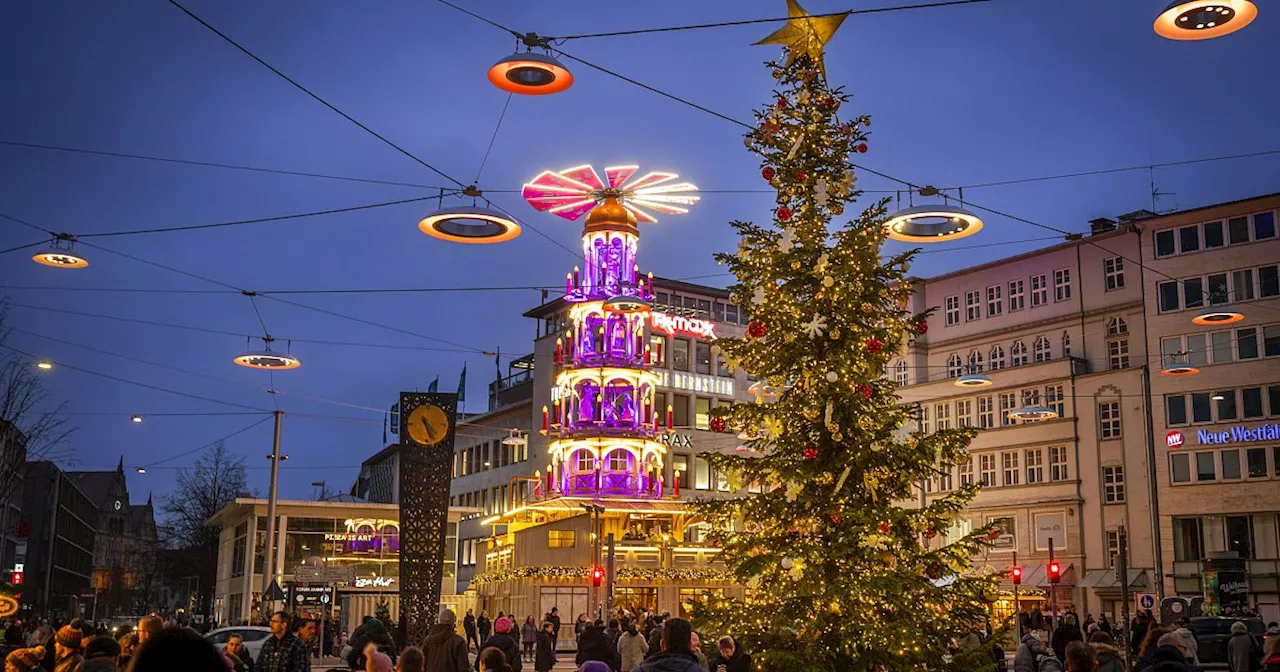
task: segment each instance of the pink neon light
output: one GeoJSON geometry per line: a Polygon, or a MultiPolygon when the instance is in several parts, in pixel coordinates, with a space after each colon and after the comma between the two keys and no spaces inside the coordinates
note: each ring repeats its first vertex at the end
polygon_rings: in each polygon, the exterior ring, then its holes
{"type": "Polygon", "coordinates": [[[605,172],[610,187],[615,188],[620,188],[640,167],[633,165],[628,166],[606,167],[605,172]]]}
{"type": "Polygon", "coordinates": [[[687,182],[671,182],[678,177],[674,172],[652,171],[635,180],[630,180],[638,170],[637,166],[612,166],[605,169],[608,187],[590,165],[580,165],[560,171],[544,171],[523,186],[522,195],[537,211],[548,212],[572,221],[578,219],[607,197],[617,197],[639,222],[652,223],[658,221],[649,211],[670,215],[687,213],[685,206],[695,205],[700,197],[688,194],[697,190],[696,186],[687,182]]]}

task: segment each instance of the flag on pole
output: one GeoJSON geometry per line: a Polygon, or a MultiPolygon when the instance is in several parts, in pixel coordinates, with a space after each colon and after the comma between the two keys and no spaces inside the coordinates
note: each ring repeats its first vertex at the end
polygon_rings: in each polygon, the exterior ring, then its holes
{"type": "Polygon", "coordinates": [[[458,412],[462,414],[465,400],[465,389],[467,370],[467,364],[465,363],[460,375],[457,392],[457,402],[458,412]]]}
{"type": "Polygon", "coordinates": [[[495,365],[497,388],[502,390],[503,384],[503,377],[500,365],[500,348],[495,351],[495,365]]]}
{"type": "Polygon", "coordinates": [[[439,377],[437,376],[429,385],[427,391],[429,393],[434,393],[438,392],[439,377]]]}

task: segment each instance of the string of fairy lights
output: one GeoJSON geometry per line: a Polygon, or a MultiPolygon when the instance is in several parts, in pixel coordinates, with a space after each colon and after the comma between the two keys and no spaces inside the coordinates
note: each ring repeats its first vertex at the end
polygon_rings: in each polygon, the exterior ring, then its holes
{"type": "MultiPolygon", "coordinates": [[[[440,207],[419,221],[420,231],[437,239],[464,244],[491,244],[512,240],[527,227],[576,257],[578,253],[516,217],[486,196],[515,190],[481,190],[477,185],[514,95],[548,95],[568,89],[575,80],[557,55],[738,125],[753,126],[564,52],[559,46],[570,40],[626,36],[785,21],[786,17],[547,37],[518,32],[445,0],[441,3],[514,35],[523,49],[496,62],[486,73],[490,82],[508,93],[474,179],[466,184],[412,153],[285,74],[175,0],[169,3],[299,90],[375,138],[453,184],[444,186],[11,141],[0,141],[0,145],[242,171],[433,190],[434,195],[243,220],[75,234],[56,232],[1,213],[2,218],[39,230],[50,238],[1,250],[0,255],[34,248],[48,241],[50,248],[32,257],[38,263],[58,269],[82,269],[90,264],[76,244],[221,286],[221,290],[143,289],[80,287],[7,287],[16,291],[80,291],[221,294],[234,291],[248,297],[262,334],[245,334],[104,315],[79,315],[258,339],[262,345],[234,357],[235,364],[274,373],[302,366],[298,357],[271,345],[278,340],[321,345],[398,348],[497,356],[493,352],[283,298],[287,294],[482,292],[556,289],[558,285],[500,287],[339,288],[253,291],[108,248],[87,239],[158,234],[236,227],[379,209],[438,200],[440,207]],[[453,347],[436,347],[282,338],[271,335],[257,301],[258,297],[453,347]],[[464,204],[444,206],[445,198],[459,198],[464,204]]],[[[985,224],[975,210],[1055,232],[1055,236],[922,251],[931,253],[1079,237],[1074,233],[973,203],[953,204],[966,186],[939,188],[919,185],[861,166],[855,167],[906,187],[907,195],[941,196],[944,203],[909,207],[894,213],[886,224],[890,238],[911,243],[947,242],[979,233],[985,224]]],[[[1173,3],[1155,19],[1155,32],[1170,39],[1206,39],[1223,36],[1247,26],[1257,15],[1257,7],[1247,0],[1218,3],[1215,8],[1196,0],[1173,3]]],[[[1257,152],[971,184],[969,190],[1050,180],[1276,155],[1280,150],[1257,152]]],[[[983,3],[991,0],[956,0],[841,12],[831,16],[913,10],[983,3]]],[[[59,363],[66,368],[205,401],[270,413],[265,409],[185,393],[59,363]]],[[[1244,319],[1242,312],[1216,304],[1195,317],[1196,324],[1228,324],[1244,319]]],[[[676,196],[665,187],[645,193],[641,187],[636,194],[676,210],[698,197],[676,196]]],[[[552,212],[573,204],[573,199],[544,197],[540,204],[526,186],[520,192],[535,208],[552,212]]],[[[383,413],[380,409],[295,394],[302,399],[383,413]]],[[[369,423],[361,419],[294,413],[299,417],[369,423]]],[[[773,193],[771,189],[711,190],[699,193],[773,193]]],[[[1117,254],[1136,267],[1181,282],[1136,260],[1117,254]]],[[[77,312],[27,304],[8,304],[13,307],[71,313],[77,312]]],[[[100,349],[96,351],[163,368],[167,366],[100,349]]],[[[278,390],[270,377],[268,391],[278,411],[278,390]]],[[[32,333],[45,340],[95,350],[90,347],[32,333]]],[[[206,374],[169,367],[182,373],[219,379],[206,374]]],[[[41,370],[51,368],[52,361],[39,360],[41,370]]],[[[5,346],[9,350],[34,359],[34,355],[5,346]]],[[[1114,254],[1094,241],[1084,241],[1114,254]]],[[[1148,355],[1153,360],[1167,355],[1148,355]]]]}

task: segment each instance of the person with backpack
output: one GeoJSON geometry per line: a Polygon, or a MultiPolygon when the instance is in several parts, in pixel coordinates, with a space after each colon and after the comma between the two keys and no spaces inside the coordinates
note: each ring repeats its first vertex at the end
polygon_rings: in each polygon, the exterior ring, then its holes
{"type": "Polygon", "coordinates": [[[1023,638],[1015,654],[1014,672],[1064,672],[1061,662],[1050,650],[1043,646],[1035,634],[1028,632],[1023,638]]]}

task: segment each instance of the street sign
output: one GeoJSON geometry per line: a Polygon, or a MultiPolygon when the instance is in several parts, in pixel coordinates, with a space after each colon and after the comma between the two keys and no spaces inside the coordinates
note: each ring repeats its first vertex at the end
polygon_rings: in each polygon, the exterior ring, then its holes
{"type": "Polygon", "coordinates": [[[1138,610],[1152,610],[1156,607],[1157,601],[1157,595],[1150,593],[1138,593],[1136,596],[1136,602],[1138,610]]]}
{"type": "Polygon", "coordinates": [[[276,601],[285,599],[285,595],[276,581],[272,580],[262,599],[269,601],[276,601]]]}
{"type": "Polygon", "coordinates": [[[300,564],[293,570],[293,578],[296,583],[316,583],[320,584],[351,583],[355,581],[355,567],[337,567],[319,566],[300,564]]]}
{"type": "Polygon", "coordinates": [[[333,588],[329,586],[309,586],[290,584],[290,604],[295,607],[308,607],[327,606],[332,600],[332,594],[333,588]]]}

